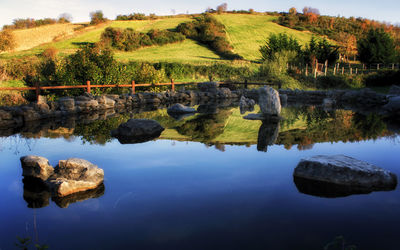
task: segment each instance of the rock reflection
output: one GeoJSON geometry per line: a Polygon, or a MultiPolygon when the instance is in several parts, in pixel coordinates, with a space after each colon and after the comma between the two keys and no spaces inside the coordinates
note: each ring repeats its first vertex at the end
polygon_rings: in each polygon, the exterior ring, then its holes
{"type": "Polygon", "coordinates": [[[24,188],[23,197],[26,202],[27,202],[27,206],[30,208],[40,208],[45,207],[49,205],[49,200],[51,197],[51,193],[47,186],[46,186],[42,180],[35,178],[26,177],[22,180],[23,182],[23,190],[24,188]]]}
{"type": "Polygon", "coordinates": [[[63,197],[52,197],[53,202],[55,202],[59,207],[63,208],[67,208],[70,204],[83,201],[94,198],[98,198],[104,195],[105,191],[105,187],[103,183],[101,185],[94,189],[76,193],[63,197]]]}
{"type": "Polygon", "coordinates": [[[279,129],[280,125],[279,121],[273,120],[264,120],[261,125],[259,129],[258,136],[257,145],[257,149],[258,151],[267,152],[268,146],[274,145],[278,137],[279,133],[279,129]]]}
{"type": "Polygon", "coordinates": [[[70,195],[63,197],[51,197],[51,193],[49,189],[45,183],[41,179],[26,177],[22,180],[24,188],[23,197],[27,204],[28,208],[40,208],[47,207],[51,198],[54,203],[61,208],[67,208],[70,204],[87,200],[94,198],[98,198],[104,195],[105,191],[105,186],[102,184],[96,188],[88,191],[80,192],[70,195]]]}
{"type": "Polygon", "coordinates": [[[330,198],[335,198],[344,197],[352,195],[363,194],[368,194],[375,191],[390,191],[395,189],[393,188],[389,189],[382,189],[378,190],[370,188],[361,187],[345,185],[341,185],[337,184],[320,181],[312,180],[304,178],[294,176],[294,182],[299,192],[305,194],[319,197],[330,198]]]}

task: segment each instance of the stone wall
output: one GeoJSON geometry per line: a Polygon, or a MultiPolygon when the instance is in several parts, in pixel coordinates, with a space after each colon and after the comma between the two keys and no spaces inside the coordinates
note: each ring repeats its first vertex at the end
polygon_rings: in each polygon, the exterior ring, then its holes
{"type": "Polygon", "coordinates": [[[114,110],[129,110],[145,106],[150,107],[164,107],[176,103],[184,103],[195,104],[219,101],[229,99],[239,99],[241,95],[241,91],[231,91],[226,88],[218,88],[213,91],[192,91],[188,90],[174,92],[170,91],[159,93],[146,92],[133,94],[94,96],[86,93],[82,96],[74,97],[62,97],[58,101],[33,103],[26,105],[14,107],[0,107],[0,128],[3,129],[14,127],[21,127],[33,121],[48,119],[60,118],[84,114],[99,113],[99,111],[114,110]]]}

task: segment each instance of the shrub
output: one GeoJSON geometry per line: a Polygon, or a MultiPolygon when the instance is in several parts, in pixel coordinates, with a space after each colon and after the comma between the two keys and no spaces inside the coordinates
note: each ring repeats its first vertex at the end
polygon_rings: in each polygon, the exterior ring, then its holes
{"type": "Polygon", "coordinates": [[[380,71],[372,73],[371,73],[365,76],[365,85],[368,87],[390,86],[393,85],[400,85],[400,72],[399,70],[395,71],[389,70],[382,70],[384,71],[380,71]]]}
{"type": "Polygon", "coordinates": [[[232,47],[228,41],[226,37],[225,28],[223,24],[219,22],[213,17],[207,13],[195,18],[195,20],[191,22],[182,23],[178,25],[177,30],[187,37],[195,40],[207,45],[218,54],[222,57],[228,59],[243,59],[240,55],[236,54],[232,51],[232,47]]]}
{"type": "Polygon", "coordinates": [[[0,52],[7,51],[11,50],[15,48],[16,44],[14,36],[11,31],[7,30],[5,30],[0,32],[0,52]]]}
{"type": "Polygon", "coordinates": [[[45,49],[41,54],[41,56],[45,58],[46,59],[50,59],[54,60],[57,56],[58,52],[58,49],[54,47],[49,47],[45,49]]]}
{"type": "Polygon", "coordinates": [[[118,28],[107,27],[101,36],[101,44],[108,44],[113,47],[119,50],[131,51],[142,47],[154,45],[163,45],[176,42],[182,41],[186,38],[182,34],[165,30],[161,30],[153,29],[145,33],[135,32],[131,27],[123,30],[118,28]]]}

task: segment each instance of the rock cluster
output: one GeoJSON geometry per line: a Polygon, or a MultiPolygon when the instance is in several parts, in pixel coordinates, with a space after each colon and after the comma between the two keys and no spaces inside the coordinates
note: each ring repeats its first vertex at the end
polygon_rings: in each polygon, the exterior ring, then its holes
{"type": "Polygon", "coordinates": [[[200,101],[204,102],[221,100],[226,99],[238,99],[241,95],[241,91],[231,91],[227,88],[219,88],[217,83],[210,82],[199,84],[200,91],[185,90],[179,91],[168,91],[160,93],[146,92],[133,94],[94,96],[87,93],[81,96],[75,97],[65,97],[61,98],[57,101],[48,102],[40,97],[40,102],[16,107],[0,107],[0,127],[4,128],[11,127],[19,127],[29,122],[49,118],[57,118],[80,114],[90,114],[101,110],[118,109],[129,109],[141,107],[147,105],[151,105],[155,106],[192,101],[200,101]]]}
{"type": "Polygon", "coordinates": [[[47,159],[43,157],[30,155],[22,157],[20,158],[23,171],[23,176],[28,179],[34,179],[45,185],[51,193],[53,197],[64,197],[69,195],[94,189],[102,185],[104,178],[104,171],[97,166],[85,160],[76,158],[71,158],[67,160],[60,160],[58,165],[54,168],[49,164],[47,159]]]}

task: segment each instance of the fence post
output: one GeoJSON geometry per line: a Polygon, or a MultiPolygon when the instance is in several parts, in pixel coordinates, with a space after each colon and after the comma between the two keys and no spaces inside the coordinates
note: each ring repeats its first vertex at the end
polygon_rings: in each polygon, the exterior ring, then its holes
{"type": "Polygon", "coordinates": [[[135,94],[135,81],[132,81],[132,94],[135,94]]]}
{"type": "Polygon", "coordinates": [[[392,63],[392,70],[394,70],[394,63],[392,63]]]}
{"type": "Polygon", "coordinates": [[[333,75],[336,75],[336,64],[333,70],[333,75]]]}
{"type": "Polygon", "coordinates": [[[377,70],[379,70],[380,67],[378,66],[380,66],[378,62],[377,66],[377,70]]]}
{"type": "Polygon", "coordinates": [[[248,87],[248,82],[246,78],[245,81],[244,86],[246,90],[248,87]]]}
{"type": "Polygon", "coordinates": [[[306,64],[305,75],[308,76],[308,64],[306,64]]]}
{"type": "Polygon", "coordinates": [[[40,89],[39,84],[37,81],[35,84],[35,91],[36,97],[36,101],[39,101],[40,89]]]}
{"type": "Polygon", "coordinates": [[[171,79],[171,85],[172,91],[175,91],[175,88],[174,79],[171,79]]]}
{"type": "Polygon", "coordinates": [[[90,81],[87,81],[87,93],[91,93],[91,86],[90,81]]]}
{"type": "Polygon", "coordinates": [[[344,66],[342,66],[342,75],[344,75],[344,66]]]}
{"type": "Polygon", "coordinates": [[[350,75],[352,75],[352,68],[350,66],[350,75]]]}
{"type": "Polygon", "coordinates": [[[358,72],[358,68],[356,68],[356,71],[355,73],[357,76],[358,72]]]}

